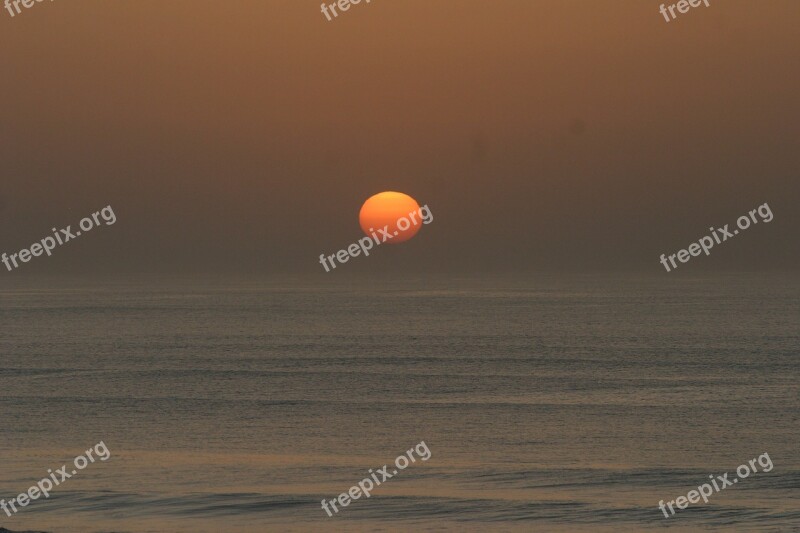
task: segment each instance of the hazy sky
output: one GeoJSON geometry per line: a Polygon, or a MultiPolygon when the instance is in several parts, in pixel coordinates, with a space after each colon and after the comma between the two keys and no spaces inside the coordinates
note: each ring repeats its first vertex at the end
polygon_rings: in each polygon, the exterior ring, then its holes
{"type": "Polygon", "coordinates": [[[0,123],[0,251],[12,253],[110,203],[119,219],[114,226],[98,229],[2,277],[28,273],[97,272],[287,272],[329,277],[317,262],[320,253],[333,253],[360,238],[357,211],[366,197],[384,190],[402,190],[429,206],[435,220],[406,244],[382,247],[341,267],[352,274],[398,269],[409,273],[562,270],[632,270],[658,272],[660,253],[673,253],[767,201],[775,216],[714,249],[710,257],[690,261],[681,271],[796,270],[800,263],[797,244],[800,161],[800,1],[713,0],[667,24],[650,0],[375,0],[355,6],[331,23],[320,12],[320,1],[274,0],[215,2],[203,0],[56,1],[38,3],[14,17],[0,11],[0,91],[3,96],[0,123]]]}

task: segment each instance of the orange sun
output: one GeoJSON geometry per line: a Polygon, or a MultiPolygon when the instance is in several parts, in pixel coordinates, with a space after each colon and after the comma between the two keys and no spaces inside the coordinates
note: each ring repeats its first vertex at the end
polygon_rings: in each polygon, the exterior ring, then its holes
{"type": "Polygon", "coordinates": [[[387,231],[393,237],[385,241],[389,243],[397,243],[405,241],[413,237],[419,230],[422,223],[419,204],[411,196],[398,192],[387,191],[379,193],[367,199],[361,208],[359,215],[359,222],[363,231],[368,235],[375,233],[380,237],[382,235],[381,230],[387,231]]]}

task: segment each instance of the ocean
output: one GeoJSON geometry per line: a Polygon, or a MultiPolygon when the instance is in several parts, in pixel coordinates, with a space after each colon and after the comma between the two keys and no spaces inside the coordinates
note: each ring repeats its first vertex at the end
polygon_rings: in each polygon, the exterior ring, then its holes
{"type": "Polygon", "coordinates": [[[0,498],[10,500],[102,440],[111,455],[107,461],[96,461],[10,517],[0,511],[0,528],[53,532],[476,531],[800,531],[800,388],[800,286],[795,276],[746,274],[689,278],[664,275],[651,277],[567,275],[406,280],[286,281],[162,280],[62,281],[4,277],[0,297],[0,498]],[[422,441],[431,450],[429,461],[419,460],[329,517],[321,506],[422,441]],[[766,453],[774,464],[666,518],[658,504],[674,500],[715,477],[766,453]]]}

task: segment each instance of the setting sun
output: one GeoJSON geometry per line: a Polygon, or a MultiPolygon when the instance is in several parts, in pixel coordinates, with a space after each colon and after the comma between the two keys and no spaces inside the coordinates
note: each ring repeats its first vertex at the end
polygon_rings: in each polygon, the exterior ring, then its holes
{"type": "Polygon", "coordinates": [[[362,230],[368,235],[385,228],[393,236],[389,243],[396,243],[405,241],[413,237],[420,230],[420,207],[416,200],[408,195],[398,192],[387,191],[376,194],[365,201],[359,213],[359,220],[362,230]]]}

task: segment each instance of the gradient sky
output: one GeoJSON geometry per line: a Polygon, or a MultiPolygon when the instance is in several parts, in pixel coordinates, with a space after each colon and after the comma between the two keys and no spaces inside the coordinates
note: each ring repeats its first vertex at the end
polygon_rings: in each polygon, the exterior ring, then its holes
{"type": "Polygon", "coordinates": [[[370,258],[358,257],[341,268],[351,273],[396,270],[414,274],[443,273],[629,270],[658,273],[660,253],[673,253],[767,201],[775,217],[681,267],[681,272],[796,270],[800,263],[797,244],[800,161],[800,1],[713,0],[667,24],[658,11],[659,2],[646,0],[495,0],[372,0],[327,23],[316,0],[57,1],[38,3],[14,18],[0,11],[0,88],[3,96],[0,141],[0,251],[12,253],[110,203],[119,222],[86,235],[4,277],[29,273],[254,272],[328,276],[317,262],[320,253],[332,254],[359,238],[358,211],[365,198],[383,190],[402,190],[430,207],[435,219],[407,244],[380,247],[370,258]]]}

